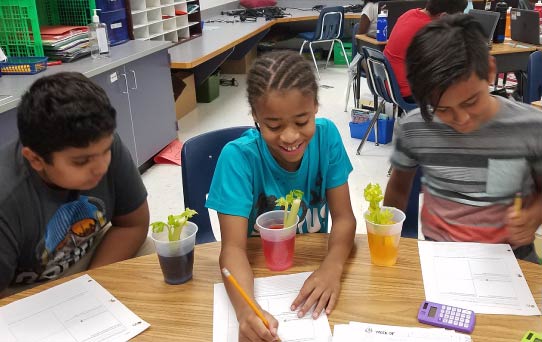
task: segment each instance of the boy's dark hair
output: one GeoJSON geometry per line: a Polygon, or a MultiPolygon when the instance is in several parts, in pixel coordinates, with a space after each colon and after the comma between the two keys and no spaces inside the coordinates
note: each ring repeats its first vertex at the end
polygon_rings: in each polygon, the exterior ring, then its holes
{"type": "Polygon", "coordinates": [[[271,91],[284,91],[296,89],[300,91],[305,95],[314,96],[315,103],[318,103],[318,84],[316,80],[312,66],[304,57],[297,53],[290,51],[280,51],[268,53],[258,58],[257,58],[248,73],[247,78],[247,87],[248,101],[251,107],[253,113],[255,113],[255,103],[261,98],[265,96],[271,91]]]}
{"type": "Polygon", "coordinates": [[[113,133],[116,127],[115,117],[117,112],[111,105],[105,91],[80,73],[70,72],[63,72],[38,79],[23,96],[17,111],[17,121],[20,141],[22,145],[30,148],[44,159],[46,163],[51,163],[51,154],[62,150],[68,147],[86,147],[91,143],[113,133]]]}
{"type": "Polygon", "coordinates": [[[487,79],[489,71],[489,51],[487,43],[482,27],[473,17],[465,14],[457,14],[443,17],[430,23],[419,31],[413,39],[407,51],[406,59],[407,77],[413,96],[418,104],[423,118],[428,122],[432,121],[434,113],[428,106],[436,107],[443,93],[454,83],[467,79],[474,73],[481,79],[487,79]]]}
{"type": "Polygon", "coordinates": [[[467,0],[429,0],[426,6],[426,10],[432,15],[438,15],[442,13],[453,14],[463,12],[467,6],[467,0]]]}

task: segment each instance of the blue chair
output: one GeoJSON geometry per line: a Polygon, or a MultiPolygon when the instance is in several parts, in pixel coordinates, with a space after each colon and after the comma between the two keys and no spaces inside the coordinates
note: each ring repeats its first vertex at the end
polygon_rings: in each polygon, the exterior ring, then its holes
{"type": "Polygon", "coordinates": [[[182,176],[183,191],[185,208],[187,207],[195,210],[199,213],[190,220],[198,225],[198,232],[196,236],[196,244],[216,241],[212,229],[208,210],[205,206],[206,199],[214,173],[217,161],[223,147],[229,142],[238,138],[246,131],[255,127],[245,126],[222,129],[202,134],[192,138],[185,142],[182,148],[181,154],[182,176]]]}
{"type": "Polygon", "coordinates": [[[527,81],[526,88],[523,95],[523,100],[525,103],[529,103],[540,100],[542,96],[542,51],[536,51],[531,54],[529,58],[529,62],[527,70],[527,81]]]}
{"type": "Polygon", "coordinates": [[[319,80],[320,76],[316,60],[313,51],[312,44],[319,43],[327,43],[331,42],[331,46],[328,55],[326,63],[326,68],[329,61],[335,42],[340,44],[348,66],[349,63],[348,58],[341,39],[343,37],[344,27],[344,9],[342,6],[326,7],[322,9],[314,32],[304,32],[297,35],[304,40],[299,53],[301,54],[306,43],[309,43],[309,47],[319,80]]]}
{"type": "Polygon", "coordinates": [[[394,104],[405,111],[409,111],[417,108],[417,103],[406,102],[401,95],[399,86],[394,74],[393,70],[387,59],[381,51],[367,47],[363,47],[362,49],[367,65],[367,75],[366,75],[368,87],[375,98],[376,111],[363,138],[356,151],[358,156],[372,129],[375,126],[375,137],[376,145],[378,145],[378,132],[376,123],[379,116],[384,110],[385,102],[394,104]],[[382,99],[377,107],[378,98],[382,99]]]}

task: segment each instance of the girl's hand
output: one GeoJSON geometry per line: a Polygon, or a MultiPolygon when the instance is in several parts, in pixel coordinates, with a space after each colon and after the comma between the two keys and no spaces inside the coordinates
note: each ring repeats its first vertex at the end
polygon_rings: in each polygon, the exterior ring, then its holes
{"type": "Polygon", "coordinates": [[[291,310],[297,310],[299,307],[298,317],[302,317],[316,304],[315,308],[312,315],[313,319],[317,319],[325,307],[326,314],[330,314],[336,304],[340,291],[340,284],[342,272],[342,267],[333,266],[331,265],[327,266],[322,264],[319,269],[313,272],[305,282],[298,295],[291,305],[291,310]]]}
{"type": "Polygon", "coordinates": [[[518,247],[531,244],[534,240],[536,231],[542,221],[540,210],[537,206],[538,201],[535,201],[530,207],[522,209],[518,215],[513,207],[509,208],[507,214],[507,229],[509,233],[509,243],[514,247],[518,247]]]}
{"type": "Polygon", "coordinates": [[[280,341],[277,334],[278,326],[278,322],[274,317],[264,310],[261,310],[266,319],[268,320],[270,328],[268,329],[261,320],[249,306],[244,311],[240,313],[238,317],[239,327],[239,342],[243,342],[280,341]]]}

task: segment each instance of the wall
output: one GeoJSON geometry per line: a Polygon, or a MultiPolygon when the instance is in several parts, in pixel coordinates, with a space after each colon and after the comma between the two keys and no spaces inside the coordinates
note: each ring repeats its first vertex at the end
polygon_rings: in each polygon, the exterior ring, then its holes
{"type": "Polygon", "coordinates": [[[204,10],[219,6],[230,3],[235,2],[239,2],[236,0],[200,0],[200,5],[202,10],[204,10]]]}

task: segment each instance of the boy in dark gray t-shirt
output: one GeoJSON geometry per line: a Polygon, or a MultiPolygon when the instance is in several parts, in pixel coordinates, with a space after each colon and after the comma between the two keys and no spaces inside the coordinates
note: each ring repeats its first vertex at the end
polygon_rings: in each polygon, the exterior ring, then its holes
{"type": "Polygon", "coordinates": [[[8,288],[57,278],[89,252],[94,252],[90,266],[92,268],[133,257],[144,242],[148,232],[149,218],[145,187],[128,151],[114,132],[116,111],[111,105],[104,91],[81,74],[75,73],[60,73],[37,80],[24,95],[18,108],[19,140],[0,148],[0,250],[0,294],[8,288]],[[94,246],[96,239],[104,233],[104,228],[111,222],[112,226],[105,234],[98,246],[94,246]]]}

